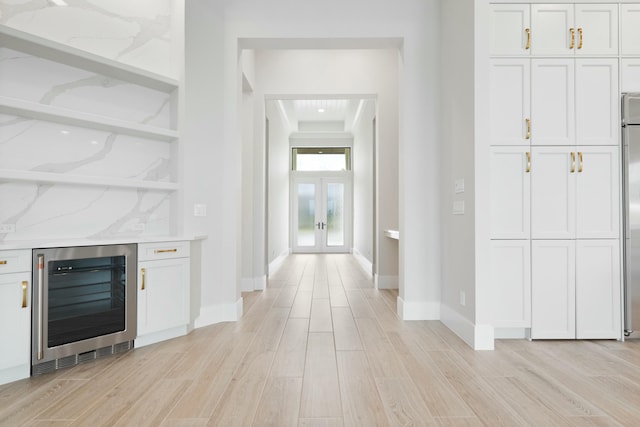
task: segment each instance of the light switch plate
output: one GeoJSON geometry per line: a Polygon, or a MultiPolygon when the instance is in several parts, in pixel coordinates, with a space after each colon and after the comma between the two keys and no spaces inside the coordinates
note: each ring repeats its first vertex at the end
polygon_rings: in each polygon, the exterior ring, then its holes
{"type": "Polygon", "coordinates": [[[453,204],[453,215],[464,215],[465,211],[465,202],[463,201],[454,201],[453,204]]]}
{"type": "Polygon", "coordinates": [[[455,190],[454,190],[456,194],[463,193],[465,189],[465,180],[463,179],[458,179],[456,180],[455,181],[455,190]]]}
{"type": "Polygon", "coordinates": [[[206,204],[194,204],[194,216],[198,217],[202,217],[206,216],[206,212],[207,208],[206,204]]]}

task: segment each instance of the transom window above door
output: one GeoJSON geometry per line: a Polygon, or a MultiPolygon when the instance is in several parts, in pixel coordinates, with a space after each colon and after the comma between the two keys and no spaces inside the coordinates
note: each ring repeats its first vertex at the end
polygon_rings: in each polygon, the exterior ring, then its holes
{"type": "Polygon", "coordinates": [[[351,170],[351,147],[294,147],[292,150],[292,171],[340,171],[351,170]]]}

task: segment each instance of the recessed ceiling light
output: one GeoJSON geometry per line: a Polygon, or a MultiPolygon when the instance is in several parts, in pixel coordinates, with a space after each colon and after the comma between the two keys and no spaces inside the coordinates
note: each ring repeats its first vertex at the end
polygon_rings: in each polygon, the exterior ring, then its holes
{"type": "Polygon", "coordinates": [[[63,0],[50,0],[51,2],[52,3],[57,6],[68,6],[68,4],[63,0]]]}
{"type": "Polygon", "coordinates": [[[98,143],[98,141],[94,140],[92,140],[91,143],[93,145],[97,145],[98,143]]]}
{"type": "Polygon", "coordinates": [[[60,133],[64,135],[68,135],[70,132],[71,131],[65,130],[61,130],[60,133]]]}
{"type": "Polygon", "coordinates": [[[325,109],[323,108],[318,108],[317,112],[318,111],[320,113],[324,113],[325,111],[325,109]]]}

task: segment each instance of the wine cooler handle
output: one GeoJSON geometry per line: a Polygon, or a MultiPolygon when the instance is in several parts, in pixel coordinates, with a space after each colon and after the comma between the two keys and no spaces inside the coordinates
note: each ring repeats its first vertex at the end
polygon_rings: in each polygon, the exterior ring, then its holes
{"type": "Polygon", "coordinates": [[[38,255],[38,284],[37,282],[39,304],[38,305],[38,315],[39,317],[37,325],[37,359],[40,360],[43,358],[43,307],[44,303],[43,298],[44,274],[44,255],[38,255]]]}

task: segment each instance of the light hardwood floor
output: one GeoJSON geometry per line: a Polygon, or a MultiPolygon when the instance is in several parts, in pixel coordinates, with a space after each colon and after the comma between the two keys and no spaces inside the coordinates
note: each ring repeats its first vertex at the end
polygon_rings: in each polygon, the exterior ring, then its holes
{"type": "Polygon", "coordinates": [[[241,321],[204,327],[180,338],[0,387],[0,426],[209,426],[484,426],[640,426],[640,343],[607,341],[498,341],[493,352],[475,352],[437,321],[402,322],[395,316],[396,291],[376,291],[350,255],[293,255],[270,281],[266,291],[243,294],[245,314],[241,321]]]}

